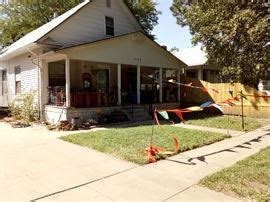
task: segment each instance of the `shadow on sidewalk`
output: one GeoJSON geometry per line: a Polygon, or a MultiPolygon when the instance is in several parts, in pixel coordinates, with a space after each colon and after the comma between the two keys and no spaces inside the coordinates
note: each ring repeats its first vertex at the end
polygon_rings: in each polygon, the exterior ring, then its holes
{"type": "Polygon", "coordinates": [[[266,136],[270,136],[270,133],[266,133],[268,134],[263,135],[249,141],[243,143],[239,145],[231,147],[231,148],[221,150],[207,154],[200,156],[189,158],[188,157],[187,162],[185,162],[177,160],[170,159],[166,159],[164,160],[174,162],[187,165],[198,165],[194,162],[192,161],[197,160],[198,160],[205,163],[206,164],[208,164],[207,160],[206,162],[206,157],[225,152],[238,153],[238,152],[234,150],[235,148],[250,149],[252,148],[250,147],[249,146],[253,145],[251,144],[254,143],[258,143],[262,142],[262,138],[266,136]],[[250,145],[248,146],[245,145],[250,145]]]}

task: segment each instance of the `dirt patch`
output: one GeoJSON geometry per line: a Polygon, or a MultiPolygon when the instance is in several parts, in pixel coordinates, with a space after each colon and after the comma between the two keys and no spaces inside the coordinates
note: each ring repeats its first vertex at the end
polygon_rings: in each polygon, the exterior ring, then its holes
{"type": "Polygon", "coordinates": [[[4,120],[7,116],[8,118],[9,112],[7,108],[0,108],[0,121],[4,121],[4,120]]]}

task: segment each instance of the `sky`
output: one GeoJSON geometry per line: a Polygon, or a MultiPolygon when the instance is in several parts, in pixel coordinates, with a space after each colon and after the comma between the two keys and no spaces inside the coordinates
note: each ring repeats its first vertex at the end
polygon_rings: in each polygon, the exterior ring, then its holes
{"type": "Polygon", "coordinates": [[[157,6],[157,10],[162,12],[162,13],[159,17],[159,23],[155,28],[153,31],[153,34],[156,35],[156,41],[161,45],[167,45],[169,51],[172,47],[176,47],[180,49],[193,47],[192,46],[191,41],[191,35],[190,35],[188,27],[186,27],[182,28],[180,25],[176,24],[176,19],[172,14],[170,7],[172,4],[172,0],[157,0],[155,1],[159,4],[157,6]]]}

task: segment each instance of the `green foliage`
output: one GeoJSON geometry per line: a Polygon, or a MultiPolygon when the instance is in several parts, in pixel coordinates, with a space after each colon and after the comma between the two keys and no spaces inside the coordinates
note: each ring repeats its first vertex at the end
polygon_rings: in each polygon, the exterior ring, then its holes
{"type": "MultiPolygon", "coordinates": [[[[185,117],[186,123],[192,125],[204,126],[208,127],[226,129],[241,131],[243,130],[241,124],[241,116],[233,116],[221,115],[201,114],[194,114],[185,115],[185,117]]],[[[264,126],[270,124],[270,120],[266,119],[264,120],[260,120],[253,118],[246,117],[244,118],[245,122],[245,131],[251,131],[264,126]]]]}
{"type": "Polygon", "coordinates": [[[208,54],[209,63],[223,68],[222,76],[234,82],[238,81],[242,83],[257,87],[258,82],[260,78],[264,78],[265,75],[270,63],[268,41],[269,43],[269,35],[268,8],[267,4],[257,3],[238,3],[238,1],[211,0],[207,1],[196,1],[174,0],[171,10],[177,19],[177,23],[183,26],[188,25],[193,35],[193,43],[196,44],[200,43],[205,49],[208,54]]]}
{"type": "MultiPolygon", "coordinates": [[[[3,15],[0,19],[0,44],[5,47],[13,43],[22,37],[29,32],[48,22],[53,19],[53,15],[56,11],[60,15],[75,6],[81,2],[80,0],[19,0],[15,0],[6,5],[0,5],[3,15]]],[[[126,2],[133,12],[140,23],[142,27],[145,31],[150,36],[152,31],[158,20],[158,16],[159,12],[155,8],[155,3],[151,0],[142,0],[136,1],[126,0],[126,2]]]]}
{"type": "Polygon", "coordinates": [[[152,0],[141,0],[135,1],[129,0],[125,0],[125,1],[129,7],[130,7],[134,14],[137,19],[146,33],[152,38],[155,36],[151,35],[151,31],[155,28],[153,27],[158,24],[158,15],[162,12],[157,11],[156,8],[156,3],[152,0]]]}
{"type": "MultiPolygon", "coordinates": [[[[122,128],[112,128],[108,130],[77,134],[61,137],[63,140],[98,150],[102,152],[108,153],[118,157],[122,159],[130,161],[135,163],[142,164],[147,163],[147,159],[143,152],[145,148],[149,147],[152,128],[152,125],[144,126],[122,128]]],[[[156,126],[154,131],[153,142],[155,146],[166,148],[168,150],[173,150],[174,147],[171,136],[173,134],[179,139],[180,143],[180,148],[181,152],[199,147],[213,143],[228,138],[228,136],[221,134],[200,131],[194,130],[185,129],[172,126],[167,126],[163,125],[163,131],[156,126]]]]}
{"type": "Polygon", "coordinates": [[[9,106],[9,110],[11,114],[11,116],[17,119],[27,121],[25,122],[30,122],[34,121],[38,119],[38,108],[35,102],[36,93],[34,92],[30,92],[32,93],[28,93],[16,96],[16,98],[11,102],[9,106]]]}

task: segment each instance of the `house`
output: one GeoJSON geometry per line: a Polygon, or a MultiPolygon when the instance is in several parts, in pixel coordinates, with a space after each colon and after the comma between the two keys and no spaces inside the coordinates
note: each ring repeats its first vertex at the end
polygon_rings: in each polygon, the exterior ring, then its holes
{"type": "Polygon", "coordinates": [[[65,13],[26,35],[16,42],[5,49],[0,56],[0,106],[6,106],[19,94],[36,91],[38,96],[38,105],[42,116],[51,122],[56,122],[61,119],[66,120],[79,116],[85,118],[89,118],[101,110],[108,111],[124,105],[151,103],[180,103],[180,88],[168,83],[167,80],[172,79],[180,81],[180,72],[186,65],[169,52],[147,37],[142,28],[129,8],[122,0],[91,0],[82,3],[65,13]]]}
{"type": "Polygon", "coordinates": [[[219,76],[220,68],[206,64],[207,62],[207,56],[205,52],[199,47],[194,47],[192,48],[182,49],[178,51],[172,52],[175,56],[186,64],[187,64],[187,68],[185,68],[185,75],[192,78],[196,78],[200,80],[209,81],[207,82],[217,83],[221,82],[221,80],[219,76]]]}
{"type": "Polygon", "coordinates": [[[270,95],[270,69],[268,69],[266,77],[264,80],[260,80],[258,87],[258,90],[262,92],[264,92],[268,95],[270,95]]]}

